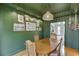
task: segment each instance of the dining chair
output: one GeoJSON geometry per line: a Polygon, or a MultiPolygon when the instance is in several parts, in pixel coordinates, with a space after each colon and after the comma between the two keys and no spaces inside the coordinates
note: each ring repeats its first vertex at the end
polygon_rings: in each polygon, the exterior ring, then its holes
{"type": "Polygon", "coordinates": [[[50,39],[55,40],[57,39],[57,34],[54,32],[52,32],[50,36],[50,39]]]}
{"type": "Polygon", "coordinates": [[[26,50],[28,54],[28,56],[36,56],[36,50],[35,43],[30,41],[26,41],[26,50]]]}
{"type": "Polygon", "coordinates": [[[60,52],[62,40],[62,37],[59,43],[56,47],[56,48],[52,50],[52,51],[48,53],[48,56],[60,56],[60,52]]]}
{"type": "Polygon", "coordinates": [[[49,39],[51,49],[52,48],[53,49],[57,46],[58,42],[56,33],[52,32],[49,39]]]}
{"type": "Polygon", "coordinates": [[[40,35],[36,34],[34,36],[34,41],[38,41],[39,40],[39,36],[40,35]]]}

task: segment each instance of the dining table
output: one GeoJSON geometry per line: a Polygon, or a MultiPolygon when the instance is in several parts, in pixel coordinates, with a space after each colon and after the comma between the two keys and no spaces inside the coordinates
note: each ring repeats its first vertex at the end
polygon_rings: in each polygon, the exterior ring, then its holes
{"type": "Polygon", "coordinates": [[[35,42],[36,47],[36,51],[37,55],[41,55],[44,56],[48,54],[48,53],[52,51],[52,47],[51,49],[49,38],[46,38],[39,40],[35,42]]]}

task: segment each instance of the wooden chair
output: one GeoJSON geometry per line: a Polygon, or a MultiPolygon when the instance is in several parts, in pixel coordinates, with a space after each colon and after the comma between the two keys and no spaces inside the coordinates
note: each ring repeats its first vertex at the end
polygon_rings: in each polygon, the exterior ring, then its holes
{"type": "Polygon", "coordinates": [[[39,40],[39,36],[40,35],[36,34],[34,36],[34,41],[38,41],[39,40]]]}
{"type": "Polygon", "coordinates": [[[50,36],[50,39],[55,40],[57,39],[57,37],[56,33],[52,32],[50,36]]]}
{"type": "Polygon", "coordinates": [[[55,49],[48,53],[48,56],[60,56],[60,49],[61,49],[62,37],[59,43],[56,47],[55,49]]]}
{"type": "Polygon", "coordinates": [[[35,43],[30,41],[26,41],[26,49],[29,57],[30,56],[36,56],[36,50],[35,43]]]}

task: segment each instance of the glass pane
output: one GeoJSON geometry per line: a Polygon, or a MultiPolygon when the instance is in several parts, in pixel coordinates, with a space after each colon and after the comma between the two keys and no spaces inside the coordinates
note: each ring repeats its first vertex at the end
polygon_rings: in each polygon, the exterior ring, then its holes
{"type": "Polygon", "coordinates": [[[56,34],[60,35],[61,31],[60,33],[60,26],[58,26],[58,33],[56,34]]]}

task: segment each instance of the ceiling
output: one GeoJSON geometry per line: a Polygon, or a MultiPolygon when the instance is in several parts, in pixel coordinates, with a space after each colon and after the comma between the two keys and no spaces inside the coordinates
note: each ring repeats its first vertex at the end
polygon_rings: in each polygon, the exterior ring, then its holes
{"type": "Polygon", "coordinates": [[[41,18],[43,14],[47,11],[49,11],[56,17],[58,17],[68,15],[75,12],[74,11],[74,10],[76,7],[78,11],[79,9],[78,4],[79,6],[78,2],[77,4],[71,3],[73,4],[69,3],[17,3],[15,4],[6,4],[12,6],[12,7],[16,7],[18,10],[22,10],[27,13],[31,15],[38,17],[36,18],[41,18]]]}

